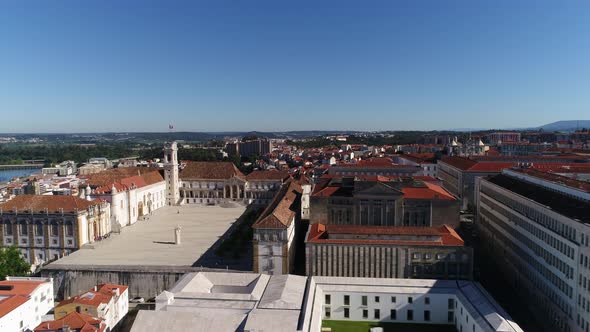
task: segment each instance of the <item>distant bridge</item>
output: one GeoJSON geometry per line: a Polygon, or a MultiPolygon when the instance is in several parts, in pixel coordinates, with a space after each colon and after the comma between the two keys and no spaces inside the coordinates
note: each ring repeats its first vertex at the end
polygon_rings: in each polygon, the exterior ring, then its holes
{"type": "Polygon", "coordinates": [[[15,165],[0,165],[0,170],[13,170],[32,169],[40,169],[44,167],[44,164],[19,164],[15,165]]]}

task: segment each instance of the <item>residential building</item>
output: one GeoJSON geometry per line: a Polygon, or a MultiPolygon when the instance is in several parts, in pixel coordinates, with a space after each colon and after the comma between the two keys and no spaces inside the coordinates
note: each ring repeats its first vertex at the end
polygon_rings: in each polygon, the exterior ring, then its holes
{"type": "Polygon", "coordinates": [[[301,231],[299,225],[301,213],[301,198],[302,190],[301,186],[294,181],[290,181],[283,184],[280,190],[275,196],[273,200],[259,217],[252,227],[254,231],[253,238],[253,266],[254,272],[270,274],[288,274],[294,272],[294,264],[296,245],[295,241],[296,235],[301,231]]]}
{"type": "Polygon", "coordinates": [[[108,328],[103,319],[93,317],[89,315],[76,312],[72,312],[67,315],[59,319],[49,321],[45,321],[38,325],[34,330],[36,332],[109,332],[108,328]]]}
{"type": "Polygon", "coordinates": [[[108,330],[113,329],[117,324],[128,312],[128,303],[129,299],[127,286],[108,284],[102,284],[85,293],[60,302],[54,309],[55,319],[59,320],[73,313],[81,313],[96,318],[103,319],[108,330]]]}
{"type": "Polygon", "coordinates": [[[478,215],[478,226],[482,247],[495,259],[491,261],[513,284],[515,295],[527,298],[530,303],[536,303],[532,308],[538,320],[545,326],[547,331],[581,332],[590,330],[590,267],[588,262],[590,254],[590,184],[569,178],[532,169],[508,169],[497,175],[479,180],[477,201],[478,215]]]}
{"type": "Polygon", "coordinates": [[[328,320],[401,323],[424,324],[441,324],[455,327],[457,331],[472,332],[524,332],[479,284],[471,281],[456,281],[327,277],[306,277],[291,275],[270,276],[265,274],[200,272],[186,274],[171,290],[162,292],[156,299],[155,311],[139,310],[131,332],[155,331],[178,331],[198,329],[204,331],[235,331],[322,332],[322,321],[328,320]]]}
{"type": "Polygon", "coordinates": [[[25,260],[34,265],[40,265],[46,262],[57,259],[78,249],[85,244],[94,242],[97,237],[106,235],[111,232],[110,204],[102,200],[88,200],[73,196],[20,195],[9,201],[0,205],[0,244],[7,246],[15,245],[20,249],[25,260]]]}
{"type": "Polygon", "coordinates": [[[450,226],[430,227],[401,227],[311,224],[306,237],[306,274],[310,276],[332,276],[355,277],[388,278],[466,279],[472,279],[473,263],[473,255],[472,248],[464,246],[464,241],[450,226]]]}
{"type": "Polygon", "coordinates": [[[56,174],[60,176],[76,175],[77,171],[77,167],[75,162],[70,160],[68,161],[64,161],[59,164],[52,167],[43,168],[42,170],[42,174],[56,174]]]}
{"type": "Polygon", "coordinates": [[[445,224],[454,225],[459,223],[459,205],[457,199],[441,187],[432,182],[410,177],[358,176],[324,175],[320,179],[316,179],[316,183],[310,198],[310,223],[353,225],[397,226],[437,226],[445,224]]]}
{"type": "Polygon", "coordinates": [[[53,291],[53,280],[49,278],[23,277],[7,277],[5,281],[0,281],[0,331],[6,331],[23,332],[33,330],[42,320],[43,316],[49,312],[53,307],[54,302],[53,291]]]}
{"type": "Polygon", "coordinates": [[[518,132],[492,132],[494,133],[490,133],[486,136],[489,143],[493,145],[496,145],[509,142],[512,143],[520,142],[521,140],[521,134],[518,132]]]}
{"type": "Polygon", "coordinates": [[[436,158],[434,153],[417,153],[415,154],[404,154],[396,155],[392,156],[392,160],[396,163],[402,165],[407,165],[416,166],[420,167],[422,171],[420,175],[424,176],[428,176],[435,177],[437,173],[437,163],[436,158]]]}
{"type": "Polygon", "coordinates": [[[226,144],[225,150],[229,156],[233,156],[238,155],[242,157],[261,156],[268,154],[272,151],[272,142],[266,138],[257,139],[249,140],[241,142],[230,142],[226,144]]]}

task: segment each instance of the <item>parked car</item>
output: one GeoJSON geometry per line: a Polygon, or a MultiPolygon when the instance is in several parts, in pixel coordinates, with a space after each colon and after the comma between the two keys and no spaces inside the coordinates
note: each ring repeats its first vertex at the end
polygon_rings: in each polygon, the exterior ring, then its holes
{"type": "Polygon", "coordinates": [[[129,301],[132,303],[144,303],[145,301],[146,300],[142,297],[135,297],[129,301]]]}

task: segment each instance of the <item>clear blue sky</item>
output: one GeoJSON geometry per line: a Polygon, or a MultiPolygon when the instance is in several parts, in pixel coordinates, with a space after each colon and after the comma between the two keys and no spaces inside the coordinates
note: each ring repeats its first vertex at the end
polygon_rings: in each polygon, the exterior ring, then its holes
{"type": "Polygon", "coordinates": [[[521,127],[539,125],[558,120],[590,119],[590,1],[575,0],[537,1],[417,1],[275,1],[237,0],[185,1],[38,1],[0,0],[0,132],[55,132],[166,131],[171,120],[178,131],[348,129],[369,130],[521,127]]]}

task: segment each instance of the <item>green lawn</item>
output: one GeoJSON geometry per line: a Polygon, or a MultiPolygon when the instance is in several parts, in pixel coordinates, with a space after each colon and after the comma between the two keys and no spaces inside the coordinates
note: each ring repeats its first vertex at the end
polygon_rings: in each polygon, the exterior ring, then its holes
{"type": "Polygon", "coordinates": [[[332,328],[332,332],[368,332],[371,327],[383,327],[385,332],[457,332],[453,325],[441,325],[419,324],[395,323],[374,322],[354,321],[323,320],[322,327],[328,327],[332,328]]]}

